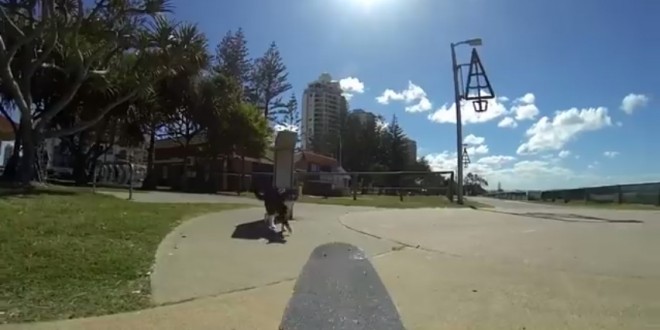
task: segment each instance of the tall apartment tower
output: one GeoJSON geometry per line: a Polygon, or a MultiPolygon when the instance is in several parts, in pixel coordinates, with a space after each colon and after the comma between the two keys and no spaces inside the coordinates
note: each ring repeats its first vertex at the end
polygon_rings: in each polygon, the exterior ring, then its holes
{"type": "Polygon", "coordinates": [[[415,140],[406,137],[405,142],[408,156],[408,160],[411,164],[412,163],[416,162],[417,158],[417,144],[415,140]]]}
{"type": "Polygon", "coordinates": [[[376,120],[376,116],[374,113],[367,111],[363,109],[355,109],[351,111],[351,115],[357,117],[359,121],[363,124],[367,123],[369,121],[374,121],[376,120]]]}
{"type": "Polygon", "coordinates": [[[338,81],[333,81],[331,76],[327,73],[323,73],[316,81],[310,83],[304,91],[302,104],[301,133],[302,146],[303,150],[315,150],[323,154],[334,155],[338,152],[338,146],[340,133],[341,123],[348,111],[348,105],[347,101],[343,95],[338,81]]]}

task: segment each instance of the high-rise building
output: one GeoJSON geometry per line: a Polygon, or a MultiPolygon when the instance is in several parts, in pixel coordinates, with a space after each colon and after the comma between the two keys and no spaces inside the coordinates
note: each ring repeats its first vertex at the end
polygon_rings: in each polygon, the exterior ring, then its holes
{"type": "Polygon", "coordinates": [[[374,113],[367,111],[363,109],[355,109],[351,111],[351,115],[357,117],[362,124],[364,124],[371,120],[375,121],[376,120],[376,116],[374,113]]]}
{"type": "Polygon", "coordinates": [[[408,138],[405,139],[408,157],[410,163],[414,163],[417,159],[417,146],[416,141],[408,138]]]}
{"type": "Polygon", "coordinates": [[[312,150],[324,154],[333,155],[337,153],[338,143],[341,125],[342,120],[347,113],[348,105],[347,101],[343,95],[338,81],[333,81],[331,76],[327,73],[323,73],[317,80],[309,84],[303,93],[301,125],[302,145],[302,150],[312,150]]]}

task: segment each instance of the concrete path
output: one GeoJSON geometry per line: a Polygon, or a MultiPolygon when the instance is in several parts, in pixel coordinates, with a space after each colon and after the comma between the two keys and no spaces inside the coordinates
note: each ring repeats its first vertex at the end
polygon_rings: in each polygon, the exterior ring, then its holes
{"type": "MultiPolygon", "coordinates": [[[[254,230],[254,222],[262,218],[263,210],[258,207],[202,216],[186,222],[165,238],[158,250],[152,280],[154,301],[166,305],[138,312],[87,319],[2,327],[6,329],[277,329],[291,295],[295,279],[314,248],[324,243],[337,241],[353,244],[365,250],[388,291],[407,329],[660,329],[660,260],[655,253],[660,250],[660,212],[598,210],[540,207],[535,204],[513,202],[515,206],[497,204],[493,210],[447,209],[393,210],[302,204],[296,204],[295,232],[285,244],[269,242],[254,230]]],[[[151,196],[136,193],[137,200],[180,201],[226,201],[225,197],[183,194],[151,196]]]]}
{"type": "Polygon", "coordinates": [[[156,304],[177,302],[190,299],[247,289],[294,279],[298,276],[311,251],[319,245],[330,242],[343,242],[358,245],[372,257],[392,250],[395,244],[385,240],[381,240],[346,229],[337,219],[348,212],[347,207],[304,204],[295,204],[296,221],[292,222],[294,233],[285,243],[269,242],[263,229],[263,208],[243,209],[207,215],[189,221],[180,226],[167,236],[158,249],[152,280],[153,299],[156,304]]]}

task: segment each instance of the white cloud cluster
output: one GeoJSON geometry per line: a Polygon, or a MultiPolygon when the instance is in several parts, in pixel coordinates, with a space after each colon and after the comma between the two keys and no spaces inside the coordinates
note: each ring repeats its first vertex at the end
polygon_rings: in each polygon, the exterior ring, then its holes
{"type": "MultiPolygon", "coordinates": [[[[583,171],[566,168],[553,154],[546,154],[543,159],[529,160],[517,160],[515,156],[499,155],[484,156],[469,164],[464,173],[476,173],[482,176],[489,182],[492,190],[500,181],[504,190],[523,189],[535,190],[562,189],[601,185],[659,181],[660,174],[639,174],[624,176],[604,176],[598,173],[593,173],[601,164],[597,161],[590,163],[583,171]]],[[[457,162],[455,152],[444,151],[440,153],[432,153],[425,156],[434,171],[456,171],[457,162]]],[[[567,150],[563,150],[567,158],[570,154],[567,150]]]]}
{"type": "Polygon", "coordinates": [[[566,157],[570,156],[571,152],[567,150],[562,150],[558,153],[558,157],[561,158],[568,158],[566,157]]]}
{"type": "Polygon", "coordinates": [[[631,93],[623,98],[620,108],[622,110],[629,115],[633,113],[636,109],[644,107],[649,103],[650,99],[648,96],[641,94],[637,94],[631,93]]]}
{"type": "Polygon", "coordinates": [[[348,77],[339,80],[339,85],[343,92],[343,94],[348,101],[352,98],[354,94],[360,94],[364,93],[365,87],[363,82],[358,79],[360,78],[354,77],[348,77]]]}
{"type": "MultiPolygon", "coordinates": [[[[507,155],[494,155],[490,156],[484,156],[469,164],[463,173],[475,173],[481,175],[494,187],[501,181],[504,189],[547,189],[565,187],[571,185],[577,176],[571,170],[561,166],[554,162],[542,160],[527,160],[517,161],[516,157],[507,155]]],[[[439,153],[430,154],[425,157],[434,171],[455,171],[457,166],[456,161],[456,153],[446,151],[439,153]]]]}
{"type": "Polygon", "coordinates": [[[512,117],[505,117],[498,123],[498,127],[507,128],[515,128],[519,125],[518,124],[512,117]]]}
{"type": "Polygon", "coordinates": [[[470,134],[464,138],[463,143],[467,144],[471,144],[478,145],[482,144],[485,142],[485,138],[483,137],[475,136],[474,134],[470,134]]]}
{"type": "Polygon", "coordinates": [[[548,150],[560,150],[570,141],[583,132],[598,130],[613,124],[606,108],[602,107],[582,109],[572,108],[568,110],[561,111],[557,111],[552,119],[547,116],[542,117],[538,122],[534,124],[526,131],[527,141],[520,145],[517,151],[518,154],[531,154],[548,150]]]}
{"type": "Polygon", "coordinates": [[[616,151],[605,151],[603,154],[604,156],[609,158],[613,158],[617,157],[620,153],[616,151]]]}
{"type": "Polygon", "coordinates": [[[386,89],[381,96],[376,97],[377,102],[387,105],[392,101],[402,101],[406,104],[405,111],[410,112],[422,112],[431,110],[432,104],[428,98],[426,93],[420,86],[416,85],[411,81],[409,81],[407,89],[398,92],[391,89],[386,89]]]}
{"type": "MultiPolygon", "coordinates": [[[[536,118],[540,112],[538,108],[535,104],[536,99],[534,94],[528,92],[523,96],[515,99],[509,110],[504,103],[510,101],[507,97],[501,96],[487,101],[487,111],[483,112],[476,112],[474,101],[462,101],[461,106],[462,123],[467,124],[483,123],[505,116],[498,124],[499,127],[503,127],[514,128],[518,126],[517,121],[532,120],[536,118]]],[[[434,112],[428,115],[428,119],[437,123],[456,123],[456,111],[455,102],[450,105],[445,104],[434,112]]]]}

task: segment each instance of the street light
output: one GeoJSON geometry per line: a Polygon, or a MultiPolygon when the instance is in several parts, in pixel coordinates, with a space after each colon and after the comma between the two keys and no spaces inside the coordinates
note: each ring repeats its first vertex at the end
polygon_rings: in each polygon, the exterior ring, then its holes
{"type": "Polygon", "coordinates": [[[461,89],[459,86],[459,78],[458,76],[460,67],[457,63],[455,47],[460,45],[479,46],[483,43],[481,38],[476,38],[455,43],[451,43],[452,69],[453,75],[455,95],[456,120],[457,136],[457,201],[458,204],[463,204],[463,149],[461,105],[461,98],[462,100],[461,89]]]}

